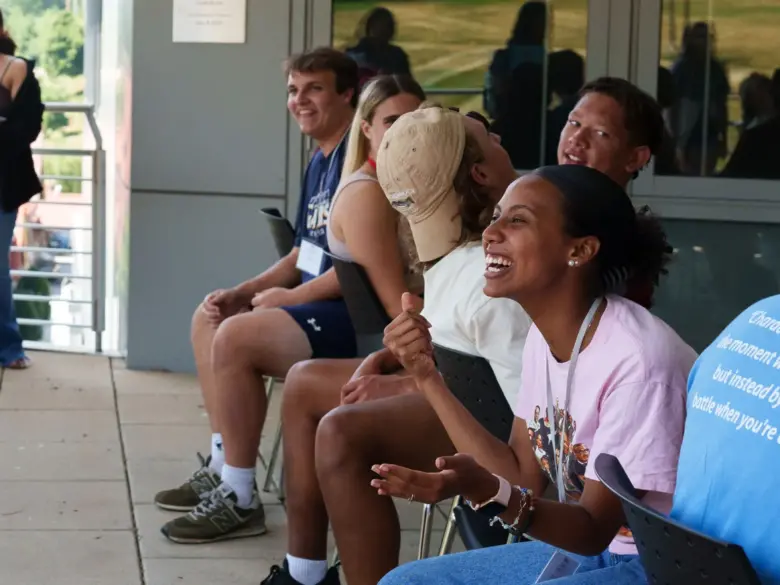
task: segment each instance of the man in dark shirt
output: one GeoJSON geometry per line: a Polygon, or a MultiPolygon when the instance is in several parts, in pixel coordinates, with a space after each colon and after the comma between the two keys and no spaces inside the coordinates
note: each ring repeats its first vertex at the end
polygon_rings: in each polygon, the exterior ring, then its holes
{"type": "Polygon", "coordinates": [[[403,49],[392,43],[396,30],[395,19],[391,11],[383,7],[377,7],[366,16],[360,32],[361,37],[355,46],[346,49],[346,53],[357,63],[363,77],[370,77],[381,74],[391,74],[412,75],[408,56],[403,49]]]}
{"type": "Polygon", "coordinates": [[[318,147],[306,170],[297,219],[295,246],[291,252],[262,274],[233,288],[215,291],[207,296],[192,318],[192,338],[199,378],[212,430],[211,456],[197,472],[179,488],[158,493],[154,501],[162,509],[191,512],[162,526],[163,535],[178,543],[200,543],[265,533],[265,517],[255,483],[255,465],[267,404],[263,380],[265,376],[284,377],[293,364],[313,357],[346,358],[356,356],[355,334],[344,303],[337,278],[327,256],[326,224],[330,203],[340,180],[348,133],[357,99],[357,66],[347,55],[327,47],[292,57],[287,64],[288,109],[304,133],[314,139],[318,147]]]}
{"type": "Polygon", "coordinates": [[[776,116],[771,119],[743,132],[721,176],[731,178],[776,180],[780,179],[780,140],[778,136],[780,129],[780,116],[776,116]]]}

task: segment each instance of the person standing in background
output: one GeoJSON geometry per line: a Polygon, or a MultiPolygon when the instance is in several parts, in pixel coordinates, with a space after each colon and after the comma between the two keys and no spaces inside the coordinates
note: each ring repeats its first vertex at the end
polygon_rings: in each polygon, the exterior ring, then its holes
{"type": "Polygon", "coordinates": [[[40,133],[42,126],[43,107],[40,87],[33,73],[35,63],[14,56],[16,45],[5,29],[3,17],[0,11],[0,247],[0,351],[0,366],[12,369],[26,369],[31,363],[25,354],[13,304],[10,270],[10,248],[19,207],[42,191],[42,185],[36,173],[32,156],[31,145],[40,133]]]}
{"type": "Polygon", "coordinates": [[[408,56],[403,49],[392,43],[396,33],[396,21],[391,11],[383,7],[376,7],[365,15],[358,26],[357,35],[357,42],[354,46],[346,48],[345,53],[357,63],[359,70],[360,85],[361,89],[371,79],[379,75],[404,75],[411,76],[411,70],[408,56]]]}

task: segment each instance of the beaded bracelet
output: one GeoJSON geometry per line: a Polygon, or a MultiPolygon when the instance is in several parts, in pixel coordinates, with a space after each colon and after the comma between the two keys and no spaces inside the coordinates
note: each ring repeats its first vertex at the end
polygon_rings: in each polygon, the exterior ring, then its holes
{"type": "Polygon", "coordinates": [[[533,491],[529,489],[513,486],[513,489],[520,495],[520,505],[516,516],[514,520],[511,524],[507,524],[501,517],[495,516],[490,522],[491,527],[496,523],[500,523],[503,528],[514,535],[521,535],[526,531],[530,523],[531,514],[535,508],[533,504],[533,491]],[[529,514],[521,530],[517,527],[527,508],[529,514]]]}

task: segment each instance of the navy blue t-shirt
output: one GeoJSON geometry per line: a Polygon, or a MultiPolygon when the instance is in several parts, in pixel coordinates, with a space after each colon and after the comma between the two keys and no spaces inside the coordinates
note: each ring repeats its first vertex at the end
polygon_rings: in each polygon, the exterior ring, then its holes
{"type": "MultiPolygon", "coordinates": [[[[318,149],[306,168],[296,222],[296,233],[295,246],[300,247],[303,239],[307,240],[328,251],[326,226],[332,199],[339,184],[346,151],[347,136],[345,136],[334,151],[327,157],[318,149]]],[[[332,263],[326,255],[319,274],[323,273],[331,267],[332,263]]],[[[306,282],[318,276],[302,271],[302,282],[306,282]]]]}

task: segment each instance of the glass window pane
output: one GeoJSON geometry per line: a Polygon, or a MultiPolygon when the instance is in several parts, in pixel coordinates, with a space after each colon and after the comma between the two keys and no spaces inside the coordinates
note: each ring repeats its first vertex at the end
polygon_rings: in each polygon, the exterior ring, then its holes
{"type": "Polygon", "coordinates": [[[432,98],[443,105],[478,111],[492,119],[494,131],[500,135],[517,168],[530,169],[555,160],[558,137],[574,101],[574,95],[584,82],[587,29],[587,0],[570,0],[511,2],[504,0],[426,0],[413,2],[390,0],[381,4],[350,0],[334,0],[334,46],[348,51],[367,72],[405,72],[408,68],[432,98]]]}
{"type": "Polygon", "coordinates": [[[675,250],[674,260],[669,266],[669,274],[662,279],[661,286],[657,289],[655,312],[668,323],[689,343],[698,351],[705,349],[731,320],[756,301],[780,293],[780,226],[763,224],[677,220],[663,220],[664,228],[675,250]]]}
{"type": "Polygon", "coordinates": [[[778,140],[780,95],[780,60],[777,56],[780,45],[777,34],[780,29],[780,7],[777,3],[754,0],[663,0],[661,48],[657,96],[664,107],[670,136],[667,150],[656,162],[656,172],[663,175],[710,176],[771,179],[780,179],[780,144],[778,140]]]}

